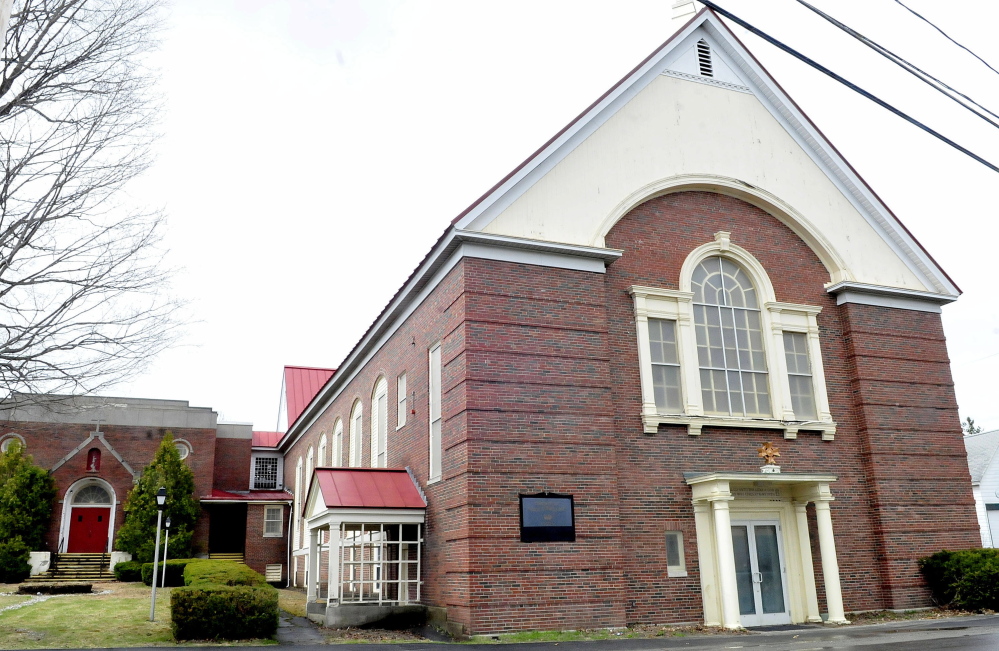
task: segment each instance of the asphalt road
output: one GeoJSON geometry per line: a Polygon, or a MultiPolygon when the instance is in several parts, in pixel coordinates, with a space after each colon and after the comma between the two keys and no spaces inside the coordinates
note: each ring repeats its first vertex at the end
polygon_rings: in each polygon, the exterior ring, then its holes
{"type": "MultiPolygon", "coordinates": [[[[811,627],[788,631],[766,632],[754,631],[749,634],[680,637],[647,639],[617,639],[585,642],[531,643],[511,645],[481,644],[364,644],[364,651],[441,651],[445,648],[455,651],[502,651],[503,647],[510,651],[651,651],[680,649],[707,650],[794,651],[847,650],[854,649],[866,651],[925,651],[951,650],[974,651],[999,651],[999,615],[988,615],[839,628],[811,627]]],[[[317,647],[309,645],[281,644],[281,650],[315,651],[317,647]]],[[[225,651],[260,651],[261,647],[227,647],[225,651]]],[[[163,651],[163,647],[145,649],[123,649],[119,651],[163,651]]]]}

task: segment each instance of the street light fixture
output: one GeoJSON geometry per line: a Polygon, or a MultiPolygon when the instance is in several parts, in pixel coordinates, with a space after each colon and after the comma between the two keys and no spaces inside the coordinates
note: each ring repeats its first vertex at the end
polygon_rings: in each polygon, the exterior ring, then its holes
{"type": "Polygon", "coordinates": [[[159,552],[160,530],[162,522],[163,508],[166,501],[166,491],[165,487],[160,487],[156,495],[156,499],[158,510],[156,533],[154,551],[154,560],[152,576],[152,592],[150,614],[150,621],[155,622],[155,613],[156,591],[157,567],[159,560],[159,552]]]}
{"type": "Polygon", "coordinates": [[[169,534],[171,523],[171,519],[168,515],[164,523],[166,532],[165,535],[162,579],[160,583],[161,587],[165,587],[166,577],[167,557],[169,534]]]}

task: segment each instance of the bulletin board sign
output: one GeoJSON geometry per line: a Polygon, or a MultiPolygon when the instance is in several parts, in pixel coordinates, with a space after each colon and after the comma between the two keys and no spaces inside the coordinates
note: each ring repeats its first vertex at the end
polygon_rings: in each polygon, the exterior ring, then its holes
{"type": "Polygon", "coordinates": [[[520,495],[520,522],[521,542],[574,542],[576,538],[575,533],[574,504],[573,496],[545,492],[532,495],[520,495]]]}

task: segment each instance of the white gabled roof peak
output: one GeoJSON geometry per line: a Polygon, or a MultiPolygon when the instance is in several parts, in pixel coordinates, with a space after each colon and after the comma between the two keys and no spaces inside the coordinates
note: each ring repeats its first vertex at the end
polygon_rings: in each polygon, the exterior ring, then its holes
{"type": "Polygon", "coordinates": [[[954,298],[961,292],[928,253],[914,238],[732,32],[712,10],[704,7],[669,39],[550,140],[455,219],[452,225],[470,231],[482,230],[648,85],[660,75],[672,76],[754,95],[846,198],[909,270],[928,290],[954,298]]]}

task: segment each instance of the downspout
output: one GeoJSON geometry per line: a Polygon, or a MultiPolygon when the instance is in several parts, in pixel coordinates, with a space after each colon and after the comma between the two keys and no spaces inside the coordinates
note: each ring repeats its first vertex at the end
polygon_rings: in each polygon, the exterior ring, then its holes
{"type": "Polygon", "coordinates": [[[292,529],[294,522],[294,501],[289,506],[289,522],[287,530],[286,528],[287,564],[287,577],[285,589],[291,587],[292,575],[292,566],[291,562],[292,558],[292,529]]]}

